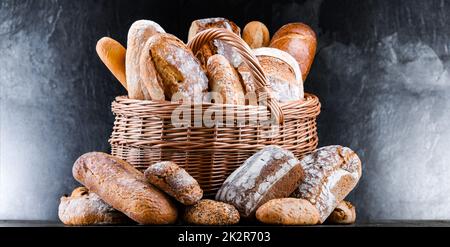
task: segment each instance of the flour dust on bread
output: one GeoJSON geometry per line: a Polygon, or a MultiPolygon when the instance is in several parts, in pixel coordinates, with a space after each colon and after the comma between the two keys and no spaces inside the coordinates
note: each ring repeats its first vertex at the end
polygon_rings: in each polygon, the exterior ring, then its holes
{"type": "Polygon", "coordinates": [[[305,174],[304,181],[298,187],[291,196],[308,200],[319,210],[320,216],[320,222],[323,223],[336,207],[355,187],[361,176],[361,161],[354,151],[346,147],[335,145],[320,148],[310,154],[303,157],[300,162],[305,174]]]}
{"type": "Polygon", "coordinates": [[[283,149],[277,146],[267,146],[253,155],[248,159],[226,179],[216,196],[216,200],[222,201],[234,205],[240,213],[242,217],[253,217],[258,207],[271,199],[287,197],[291,194],[303,179],[303,171],[298,160],[292,152],[283,149]]]}
{"type": "Polygon", "coordinates": [[[141,53],[144,47],[147,40],[152,36],[158,33],[165,33],[164,29],[160,25],[155,22],[148,20],[138,20],[132,24],[129,30],[128,35],[127,41],[126,60],[126,76],[128,91],[128,95],[130,99],[149,100],[151,98],[147,90],[143,84],[141,77],[140,69],[140,59],[141,53]]]}
{"type": "MultiPolygon", "coordinates": [[[[225,56],[235,68],[242,62],[242,60],[238,52],[231,46],[221,41],[218,40],[214,40],[206,44],[195,54],[199,59],[202,64],[205,68],[209,57],[215,54],[219,54],[225,56]]],[[[218,17],[214,18],[209,18],[201,19],[193,21],[190,27],[188,35],[188,42],[192,40],[196,34],[207,29],[214,28],[222,28],[232,32],[239,36],[240,36],[240,28],[233,22],[224,18],[218,17]]]]}
{"type": "MultiPolygon", "coordinates": [[[[263,48],[254,49],[253,51],[264,71],[271,89],[273,97],[282,103],[290,101],[300,100],[304,98],[304,93],[302,75],[297,62],[291,55],[278,49],[265,47],[263,48]]],[[[240,74],[245,85],[246,93],[255,92],[256,88],[255,83],[249,69],[246,64],[242,63],[238,68],[240,74]]]]}
{"type": "Polygon", "coordinates": [[[165,33],[159,33],[148,39],[144,56],[145,56],[141,61],[147,61],[151,59],[147,64],[152,71],[150,75],[144,78],[145,80],[144,84],[149,86],[150,90],[154,93],[154,96],[161,100],[164,94],[166,100],[186,100],[197,104],[203,102],[203,98],[207,92],[208,88],[208,79],[205,72],[197,59],[189,48],[183,42],[173,35],[165,33]]]}
{"type": "Polygon", "coordinates": [[[116,210],[106,203],[96,194],[88,191],[88,189],[84,187],[79,187],[74,190],[70,196],[64,196],[60,198],[60,203],[58,209],[58,215],[60,220],[67,225],[99,225],[122,224],[128,224],[132,222],[126,215],[116,210]]]}
{"type": "Polygon", "coordinates": [[[147,182],[143,174],[127,162],[109,154],[98,152],[90,152],[79,157],[75,162],[72,171],[75,179],[93,192],[100,196],[105,202],[128,216],[128,217],[141,224],[171,224],[175,222],[177,218],[177,210],[170,197],[147,182]]]}

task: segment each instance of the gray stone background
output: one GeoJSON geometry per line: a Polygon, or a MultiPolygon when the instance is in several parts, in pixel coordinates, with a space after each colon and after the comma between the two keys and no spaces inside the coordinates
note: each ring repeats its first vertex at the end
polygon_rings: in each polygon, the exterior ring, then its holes
{"type": "Polygon", "coordinates": [[[450,1],[391,1],[325,0],[311,1],[247,1],[241,0],[219,1],[169,0],[161,1],[111,1],[27,0],[21,1],[1,0],[0,8],[0,219],[33,219],[56,220],[58,200],[62,194],[69,193],[76,184],[71,175],[72,162],[82,153],[94,150],[109,151],[107,140],[111,131],[113,116],[110,112],[110,102],[124,91],[95,55],[95,43],[102,36],[110,36],[125,44],[126,31],[134,20],[144,18],[156,21],[168,31],[185,40],[190,22],[198,18],[221,16],[229,18],[242,27],[250,20],[261,20],[267,24],[272,33],[282,25],[289,22],[300,21],[310,24],[319,35],[319,47],[313,67],[306,83],[306,90],[319,96],[322,103],[322,111],[319,121],[320,145],[337,144],[348,146],[357,151],[363,163],[363,178],[349,198],[357,206],[359,221],[369,221],[379,219],[450,219],[450,1]]]}

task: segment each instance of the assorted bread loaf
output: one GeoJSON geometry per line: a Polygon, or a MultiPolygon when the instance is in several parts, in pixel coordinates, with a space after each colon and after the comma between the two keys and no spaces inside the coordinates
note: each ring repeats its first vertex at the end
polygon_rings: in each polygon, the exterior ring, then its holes
{"type": "MultiPolygon", "coordinates": [[[[140,224],[175,224],[179,216],[185,223],[199,225],[231,225],[239,223],[240,219],[255,220],[265,224],[288,225],[312,225],[326,222],[330,224],[353,224],[356,218],[355,206],[344,200],[356,185],[361,176],[361,162],[356,153],[348,148],[340,146],[323,147],[303,157],[296,157],[292,152],[275,145],[269,145],[258,150],[227,178],[217,193],[215,200],[203,199],[203,192],[198,182],[185,170],[170,160],[151,164],[143,174],[125,161],[108,154],[97,152],[86,153],[78,158],[73,165],[73,177],[84,186],[74,190],[70,197],[65,196],[61,198],[58,215],[65,225],[127,224],[133,221],[140,224]]],[[[256,87],[249,69],[234,48],[218,40],[211,41],[194,54],[183,41],[166,32],[156,22],[141,20],[132,24],[128,33],[127,49],[111,38],[105,37],[98,41],[96,49],[100,58],[127,90],[129,98],[139,100],[166,101],[185,101],[197,104],[204,102],[239,105],[253,104],[248,98],[248,94],[256,94],[256,87]]],[[[260,22],[254,21],[247,24],[243,31],[243,38],[250,46],[264,71],[274,98],[282,103],[304,99],[303,83],[310,69],[315,53],[317,43],[315,34],[310,27],[301,23],[291,23],[280,28],[269,43],[270,35],[266,26],[260,22]]],[[[193,21],[189,30],[189,41],[200,32],[209,28],[224,28],[240,36],[240,27],[225,18],[208,18],[193,21]]]]}
{"type": "Polygon", "coordinates": [[[79,187],[74,189],[70,196],[65,196],[61,197],[58,211],[58,215],[62,222],[67,225],[99,225],[122,224],[128,224],[132,222],[129,218],[106,203],[96,194],[91,192],[86,187],[79,187]]]}
{"type": "Polygon", "coordinates": [[[267,146],[260,151],[256,153],[248,159],[226,179],[222,186],[217,193],[216,200],[227,202],[235,206],[243,217],[252,217],[259,206],[272,199],[286,197],[290,195],[301,182],[303,179],[304,173],[299,161],[292,152],[283,149],[277,146],[267,146]]]}

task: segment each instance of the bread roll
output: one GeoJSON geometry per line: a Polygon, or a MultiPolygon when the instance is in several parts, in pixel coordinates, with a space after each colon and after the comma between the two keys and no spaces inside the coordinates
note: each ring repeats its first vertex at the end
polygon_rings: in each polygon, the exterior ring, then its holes
{"type": "Polygon", "coordinates": [[[63,223],[67,225],[98,225],[121,224],[128,224],[132,222],[127,216],[116,210],[104,202],[97,194],[90,192],[84,187],[78,187],[72,192],[71,196],[65,196],[61,197],[58,212],[58,216],[63,223]]]}
{"type": "Polygon", "coordinates": [[[338,204],[338,205],[333,211],[328,218],[327,217],[326,223],[331,224],[351,224],[355,223],[356,219],[356,211],[355,207],[349,202],[347,201],[343,201],[338,204]]]}
{"type": "Polygon", "coordinates": [[[262,47],[266,47],[269,45],[270,41],[270,36],[269,31],[266,26],[262,23],[258,21],[253,21],[251,22],[250,22],[244,27],[242,35],[243,40],[253,49],[262,47]]]}
{"type": "Polygon", "coordinates": [[[155,186],[173,197],[183,204],[186,205],[192,205],[198,202],[203,196],[203,192],[198,183],[193,177],[188,174],[185,170],[174,163],[169,161],[163,161],[150,165],[146,170],[144,174],[148,182],[149,182],[155,186]]]}
{"type": "Polygon", "coordinates": [[[205,199],[201,200],[196,204],[185,209],[184,217],[183,217],[186,222],[190,224],[201,225],[230,225],[237,224],[240,219],[239,212],[231,205],[221,202],[214,201],[214,200],[205,199]]]}
{"type": "Polygon", "coordinates": [[[301,23],[291,23],[283,26],[275,33],[271,40],[270,47],[277,48],[281,50],[285,51],[294,57],[300,66],[301,71],[303,80],[305,80],[310,70],[315,54],[317,45],[317,41],[315,33],[308,25],[301,23]]]}
{"type": "Polygon", "coordinates": [[[190,49],[180,40],[173,35],[164,33],[153,35],[148,41],[147,48],[145,52],[149,53],[155,69],[156,77],[153,76],[153,80],[149,82],[145,82],[146,85],[151,84],[150,88],[159,94],[164,91],[166,100],[173,100],[174,95],[179,99],[187,100],[197,104],[203,102],[203,97],[208,89],[208,79],[199,62],[190,49]]]}
{"type": "Polygon", "coordinates": [[[224,56],[217,54],[212,56],[208,59],[207,66],[208,75],[209,79],[209,87],[211,91],[217,93],[220,97],[220,102],[216,102],[214,103],[230,104],[241,105],[245,105],[245,95],[243,87],[241,83],[239,75],[235,69],[224,56]]]}
{"type": "MultiPolygon", "coordinates": [[[[205,45],[195,54],[200,61],[203,67],[205,68],[209,57],[215,54],[219,54],[225,56],[230,63],[236,68],[242,61],[239,53],[234,50],[231,46],[218,40],[214,40],[205,45]]],[[[211,18],[201,19],[193,21],[190,27],[188,35],[188,42],[192,40],[195,35],[200,32],[210,28],[223,28],[228,30],[240,36],[240,28],[236,24],[231,21],[224,18],[217,17],[219,18],[211,18]]]]}
{"type": "Polygon", "coordinates": [[[253,217],[255,212],[259,206],[272,199],[286,197],[291,194],[303,179],[303,172],[299,162],[294,155],[294,154],[277,146],[267,146],[252,156],[248,159],[226,179],[216,196],[216,200],[222,201],[234,205],[240,213],[242,217],[253,217]]]}
{"type": "Polygon", "coordinates": [[[74,178],[85,186],[91,191],[99,195],[105,202],[140,224],[167,224],[174,223],[177,218],[177,210],[169,197],[150,184],[146,182],[143,174],[126,162],[114,156],[98,152],[91,152],[85,154],[78,158],[73,167],[73,174],[74,178]]]}
{"type": "Polygon", "coordinates": [[[304,157],[300,161],[302,167],[305,173],[305,178],[292,195],[294,197],[305,199],[309,201],[319,210],[320,216],[320,222],[323,223],[326,219],[343,199],[353,190],[361,176],[361,162],[357,155],[350,148],[335,145],[323,147],[304,157]]]}
{"type": "Polygon", "coordinates": [[[121,83],[126,90],[127,88],[126,76],[125,69],[125,65],[126,49],[118,42],[111,38],[107,37],[103,37],[97,42],[96,49],[98,55],[102,61],[107,67],[115,77],[121,83]]]}
{"type": "Polygon", "coordinates": [[[139,100],[147,99],[147,100],[151,99],[149,93],[142,83],[140,72],[140,58],[142,50],[147,40],[152,36],[158,33],[166,33],[157,23],[147,20],[138,20],[132,24],[129,30],[128,35],[126,57],[126,76],[128,88],[128,95],[130,99],[141,99],[139,100]]]}
{"type": "MultiPolygon", "coordinates": [[[[254,49],[254,53],[263,69],[266,75],[269,85],[271,88],[273,97],[282,103],[285,102],[303,99],[304,95],[303,82],[301,76],[301,72],[298,66],[298,64],[292,56],[285,52],[274,48],[260,48],[254,49]]],[[[245,85],[246,93],[255,92],[255,82],[254,82],[248,67],[243,63],[237,68],[245,85]]]]}
{"type": "Polygon", "coordinates": [[[280,198],[271,200],[261,206],[256,212],[256,217],[260,222],[268,224],[289,225],[313,225],[318,223],[320,218],[319,213],[315,207],[308,201],[303,199],[291,198],[280,198]]]}

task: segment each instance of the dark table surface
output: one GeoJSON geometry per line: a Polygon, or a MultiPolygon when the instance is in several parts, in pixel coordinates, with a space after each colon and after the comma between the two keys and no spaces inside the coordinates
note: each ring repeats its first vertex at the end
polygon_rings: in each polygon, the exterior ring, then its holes
{"type": "MultiPolygon", "coordinates": [[[[450,227],[450,220],[379,220],[381,221],[365,222],[357,222],[356,224],[348,225],[327,225],[307,226],[310,227],[450,227]]],[[[0,227],[65,227],[61,222],[43,221],[39,221],[9,220],[0,220],[0,227]]],[[[132,225],[126,227],[163,227],[161,226],[146,226],[132,225]]],[[[163,226],[166,227],[188,227],[190,226],[178,225],[172,226],[163,226]]],[[[254,225],[257,227],[265,227],[262,225],[254,225]]],[[[252,225],[248,226],[242,226],[245,227],[252,227],[252,225]]],[[[230,226],[233,227],[242,227],[240,226],[230,226]]]]}

